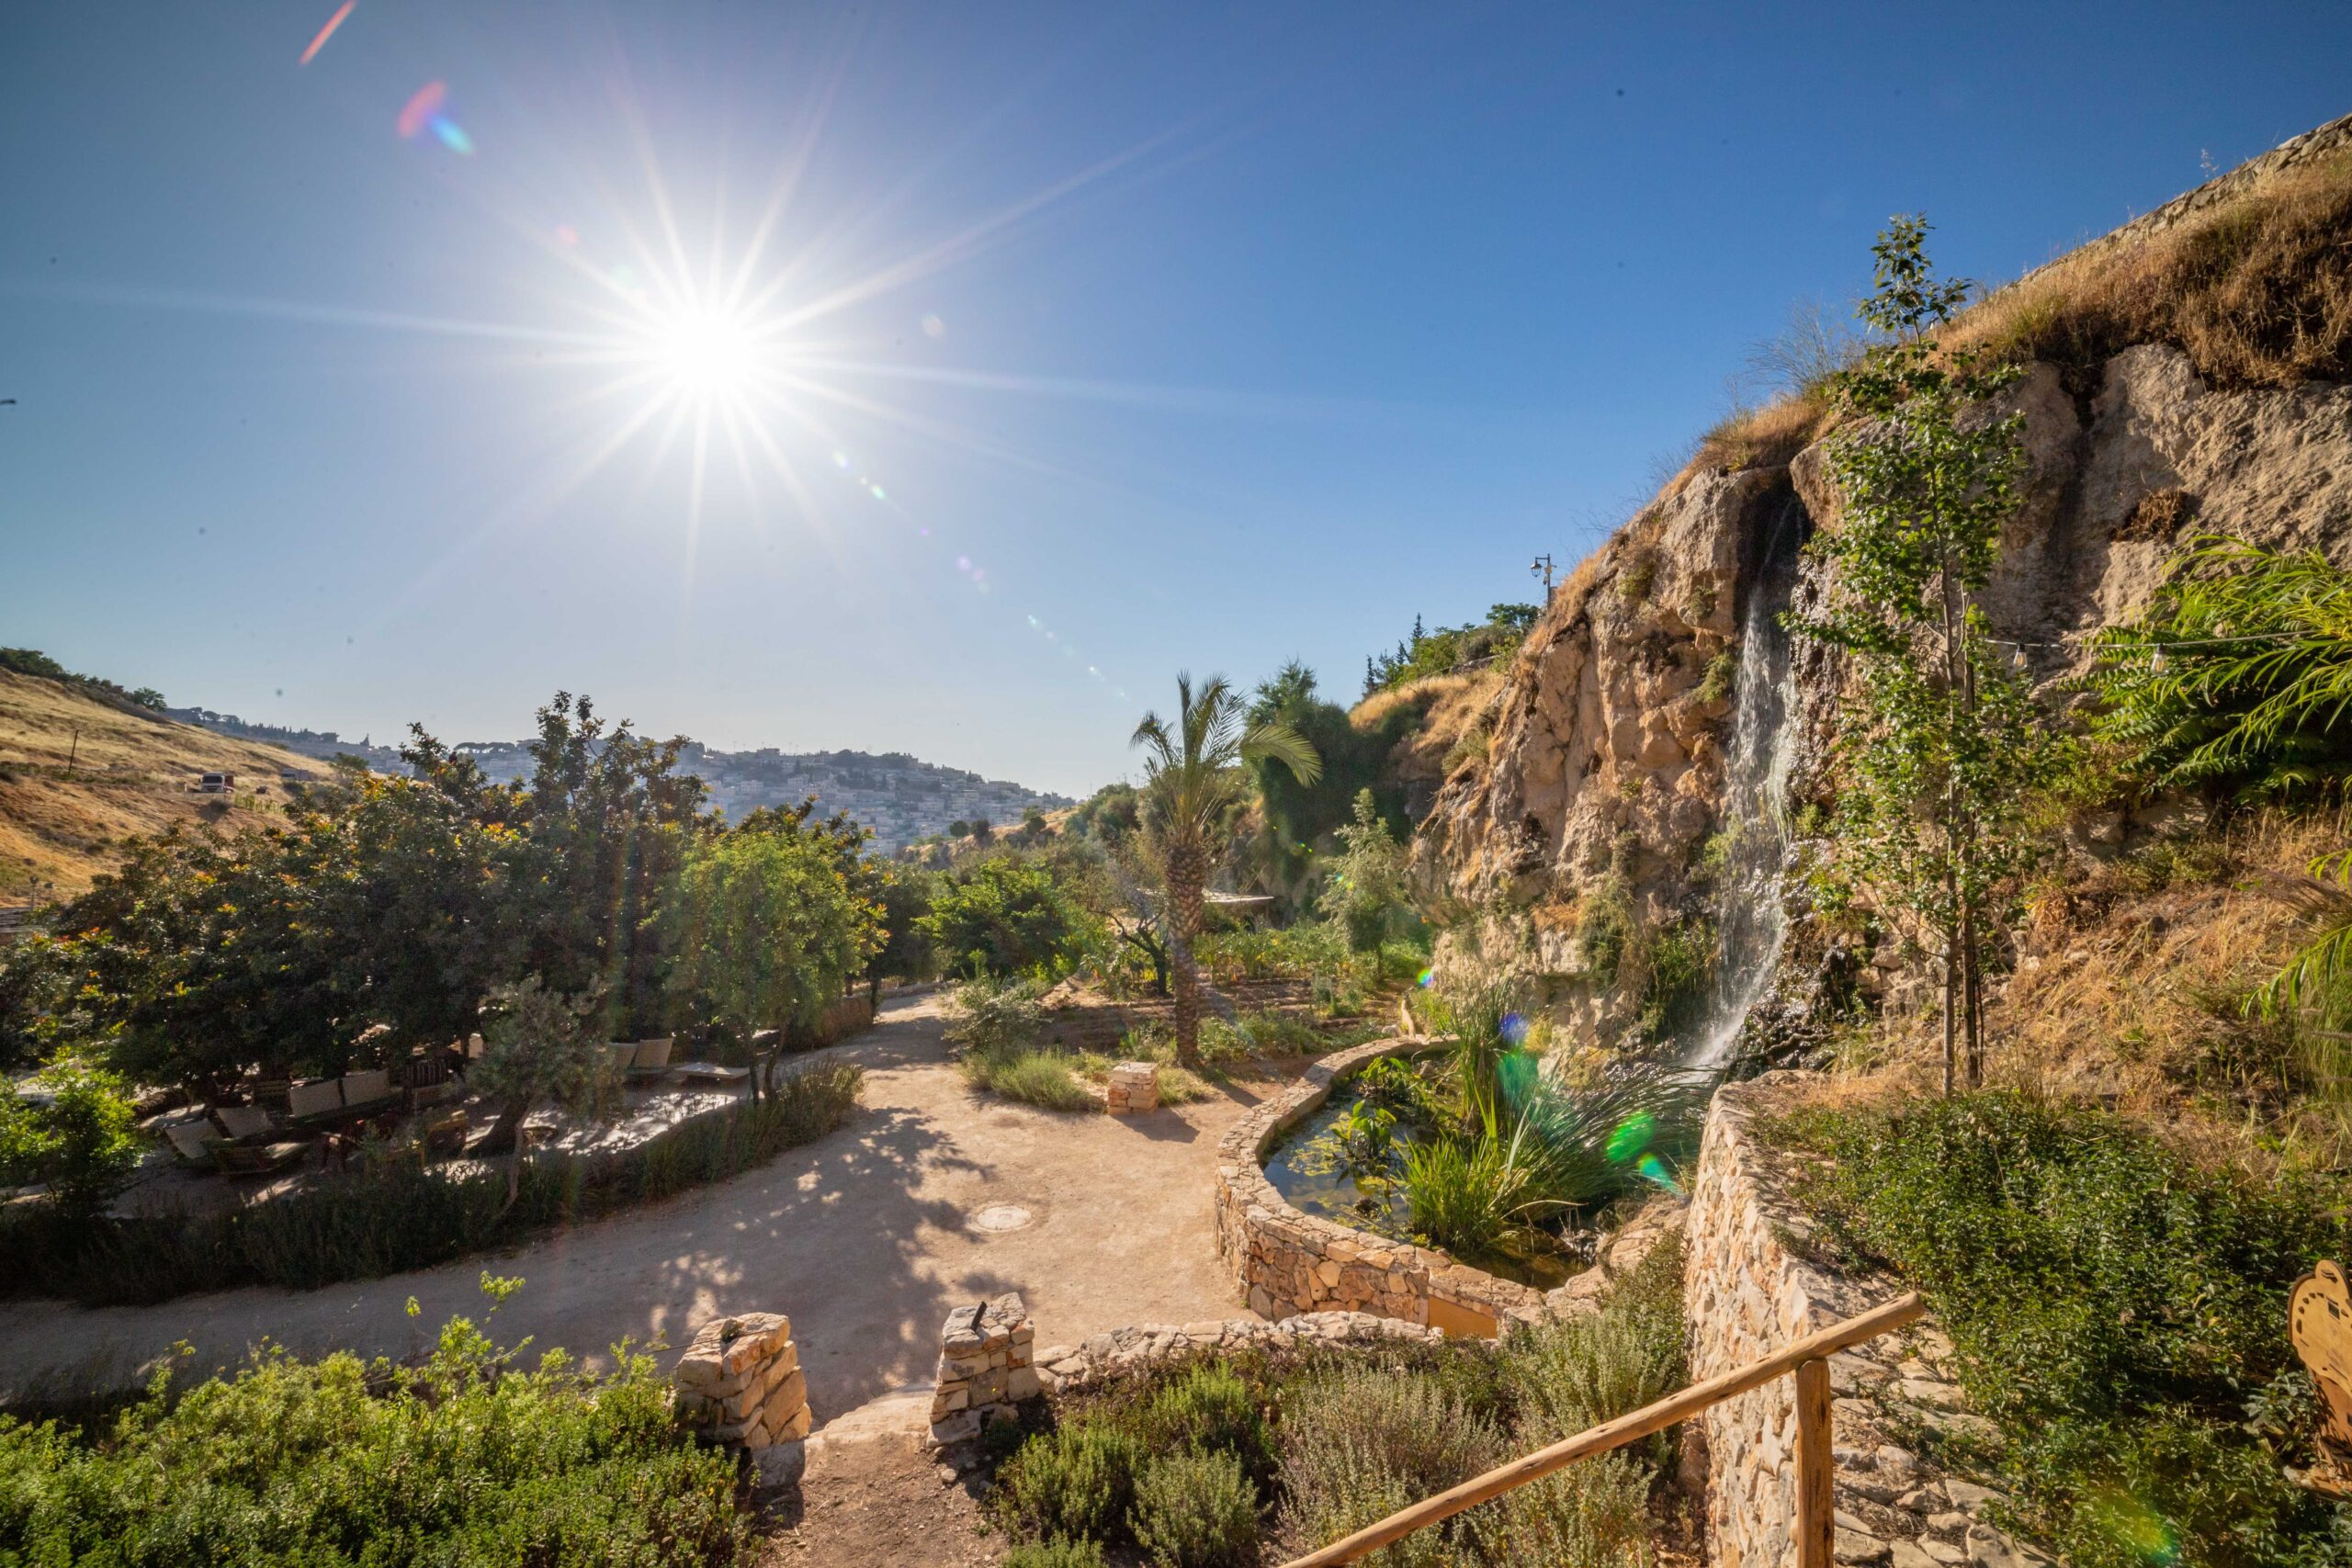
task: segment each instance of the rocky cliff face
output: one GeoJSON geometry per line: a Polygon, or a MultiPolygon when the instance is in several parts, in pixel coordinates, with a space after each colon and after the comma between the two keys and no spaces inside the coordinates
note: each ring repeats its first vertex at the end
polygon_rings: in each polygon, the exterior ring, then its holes
{"type": "MultiPolygon", "coordinates": [[[[1627,962],[1628,936],[1705,909],[1711,842],[1723,829],[1724,733],[1741,611],[1775,553],[1838,521],[1818,444],[1783,466],[1689,474],[1646,507],[1556,592],[1491,705],[1491,746],[1447,777],[1415,843],[1424,893],[1442,898],[1453,913],[1439,966],[1502,962],[1542,977],[1555,1014],[1591,1038],[1611,1039],[1638,1010],[1645,975],[1627,962]]],[[[2052,367],[2036,365],[2009,396],[2024,416],[2030,470],[1985,605],[1997,635],[2019,642],[2035,673],[2052,682],[2080,667],[2080,636],[2143,607],[2177,540],[2207,529],[2352,559],[2352,388],[2313,382],[2279,389],[2215,390],[2174,347],[2145,344],[2109,359],[2092,395],[2077,400],[2052,367]]],[[[1810,790],[1824,787],[1817,761],[1835,725],[1839,668],[1817,649],[1797,664],[1810,790]]]]}

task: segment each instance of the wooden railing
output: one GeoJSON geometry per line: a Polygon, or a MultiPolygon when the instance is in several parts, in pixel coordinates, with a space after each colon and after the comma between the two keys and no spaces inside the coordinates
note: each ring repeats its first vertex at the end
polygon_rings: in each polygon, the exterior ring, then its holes
{"type": "Polygon", "coordinates": [[[1925,1306],[1917,1293],[1907,1293],[1889,1303],[1804,1337],[1752,1364],[1684,1388],[1677,1393],[1522,1457],[1421,1502],[1286,1564],[1284,1568],[1332,1568],[1350,1563],[1414,1532],[1587,1458],[1618,1449],[1696,1416],[1711,1406],[1787,1375],[1794,1377],[1797,1420],[1797,1516],[1795,1532],[1798,1568],[1832,1568],[1834,1522],[1830,1355],[1904,1326],[1924,1314],[1925,1306]]]}

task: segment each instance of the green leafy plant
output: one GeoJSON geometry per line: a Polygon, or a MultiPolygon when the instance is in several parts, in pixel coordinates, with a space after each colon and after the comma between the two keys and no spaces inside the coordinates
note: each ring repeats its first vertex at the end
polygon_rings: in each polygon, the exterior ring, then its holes
{"type": "Polygon", "coordinates": [[[999,854],[979,862],[933,890],[930,911],[914,922],[944,965],[964,976],[1001,977],[1052,971],[1065,964],[1079,926],[1080,913],[1066,889],[1045,866],[999,854]]]}
{"type": "MultiPolygon", "coordinates": [[[[1334,1540],[1473,1476],[1506,1458],[1505,1438],[1490,1418],[1470,1407],[1440,1376],[1351,1363],[1312,1377],[1293,1391],[1284,1407],[1282,1476],[1284,1496],[1278,1526],[1286,1547],[1302,1553],[1334,1540]]],[[[1469,1531],[1458,1521],[1418,1532],[1365,1560],[1385,1568],[1434,1568],[1455,1560],[1454,1550],[1469,1531]]]]}
{"type": "Polygon", "coordinates": [[[1104,1422],[1081,1420],[1031,1438],[999,1474],[995,1507],[1012,1531],[1032,1541],[1061,1538],[1114,1542],[1124,1538],[1136,1476],[1147,1462],[1147,1451],[1135,1435],[1104,1422]]]}
{"type": "Polygon", "coordinates": [[[1350,948],[1356,953],[1375,952],[1407,913],[1405,852],[1381,817],[1369,787],[1360,792],[1353,804],[1353,820],[1337,830],[1342,848],[1330,863],[1331,879],[1317,901],[1318,909],[1346,933],[1350,948]]]}
{"type": "Polygon", "coordinates": [[[1238,1456],[1230,1452],[1185,1447],[1162,1453],[1151,1461],[1136,1485],[1130,1527],[1136,1542],[1158,1568],[1248,1568],[1258,1561],[1259,1497],[1238,1456]]]}
{"type": "Polygon", "coordinates": [[[516,1161],[519,1176],[510,1198],[507,1177],[494,1170],[455,1175],[398,1164],[230,1211],[85,1217],[40,1205],[15,1205],[0,1216],[0,1248],[15,1265],[0,1280],[0,1292],[68,1296],[87,1305],[145,1303],[195,1292],[260,1283],[300,1290],[419,1269],[519,1241],[539,1231],[650,1201],[726,1179],[835,1129],[854,1108],[862,1075],[854,1063],[828,1061],[786,1074],[765,1100],[738,1102],[695,1116],[635,1147],[589,1155],[538,1152],[516,1161]]]}
{"type": "Polygon", "coordinates": [[[1997,1461],[2009,1478],[2015,1523],[2073,1563],[2115,1568],[2140,1562],[2148,1529],[2169,1540],[2184,1562],[2328,1562],[2335,1511],[2289,1482],[2245,1427],[2246,1396],[2284,1371],[2291,1353],[2280,1327],[2291,1282],[2319,1257],[2341,1257],[2352,1235],[2329,1192],[2307,1178],[2256,1179],[2200,1166],[2118,1114],[2093,1106],[1987,1092],[1884,1111],[1820,1111],[1792,1121],[1777,1137],[1827,1155],[1803,1188],[1839,1244],[1890,1266],[1927,1294],[1957,1354],[1958,1374],[1974,1406],[2004,1429],[1997,1461]]]}
{"type": "Polygon", "coordinates": [[[2090,643],[2099,660],[2083,682],[2100,698],[2090,725],[2093,736],[2124,749],[2130,770],[2153,788],[2222,784],[2249,797],[2341,789],[2352,761],[2352,574],[2335,568],[2320,550],[2276,551],[2225,535],[2197,536],[2170,559],[2165,580],[2146,610],[2132,623],[2102,629],[2090,643]]]}
{"type": "Polygon", "coordinates": [[[1859,362],[1829,378],[1844,423],[1829,439],[1827,468],[1841,498],[1841,516],[1805,547],[1827,570],[1830,590],[1816,614],[1792,615],[1792,631],[1849,656],[1860,679],[1842,715],[1838,756],[1846,773],[1823,886],[1831,902],[1865,897],[1885,916],[1912,921],[1942,961],[1946,1087],[1980,1081],[1984,1056],[1982,964],[1987,945],[2015,910],[2001,890],[2029,862],[2033,847],[2019,829],[2029,791],[2049,773],[2050,754],[2028,682],[1996,649],[1980,605],[2024,464],[2019,416],[1993,417],[1987,403],[2018,374],[1938,341],[1970,285],[1934,277],[1925,252],[1925,220],[1899,217],[1874,244],[1876,288],[1860,312],[1878,335],[1859,362]]]}
{"type": "Polygon", "coordinates": [[[96,1213],[125,1185],[141,1156],[135,1111],[119,1077],[69,1056],[53,1062],[31,1081],[42,1100],[29,1102],[11,1087],[0,1103],[0,1182],[45,1182],[51,1205],[79,1219],[96,1213]]]}
{"type": "Polygon", "coordinates": [[[1271,1431],[1254,1389],[1228,1365],[1205,1360],[1188,1367],[1152,1395],[1144,1411],[1143,1427],[1154,1450],[1188,1447],[1234,1455],[1253,1482],[1270,1480],[1277,1459],[1271,1431]]]}
{"type": "Polygon", "coordinates": [[[1035,1046],[1045,1037],[1048,1025],[1041,1001],[1042,990],[1034,981],[978,976],[957,986],[949,1000],[949,1019],[944,1033],[950,1042],[977,1053],[1000,1054],[1035,1046]]]}
{"type": "Polygon", "coordinates": [[[177,1388],[160,1371],[143,1397],[98,1435],[0,1417],[0,1560],[15,1562],[101,1562],[130,1568],[202,1562],[239,1568],[297,1562],[526,1561],[562,1568],[624,1562],[702,1568],[747,1561],[750,1543],[729,1457],[696,1446],[670,1416],[668,1383],[650,1358],[622,1347],[616,1371],[602,1379],[582,1373],[559,1350],[526,1369],[462,1317],[450,1320],[422,1366],[403,1369],[340,1353],[309,1362],[265,1347],[233,1375],[177,1388]]]}
{"type": "Polygon", "coordinates": [[[1024,1542],[1012,1546],[1002,1558],[1001,1568],[1106,1568],[1102,1546],[1090,1540],[1074,1540],[1067,1538],[1057,1538],[1048,1542],[1024,1542]]]}
{"type": "MultiPolygon", "coordinates": [[[[484,1055],[468,1070],[469,1089],[501,1105],[500,1120],[482,1147],[492,1153],[514,1150],[524,1118],[536,1105],[553,1104],[582,1116],[609,1112],[618,1104],[619,1075],[594,1020],[600,1007],[597,991],[567,997],[546,990],[536,975],[519,983],[497,988],[488,997],[484,1055]]],[[[520,1163],[512,1168],[511,1176],[519,1181],[520,1163]]]]}

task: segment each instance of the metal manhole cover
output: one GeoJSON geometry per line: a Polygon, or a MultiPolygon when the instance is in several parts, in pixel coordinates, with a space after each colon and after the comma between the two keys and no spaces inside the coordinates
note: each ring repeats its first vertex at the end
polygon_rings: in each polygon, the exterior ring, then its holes
{"type": "Polygon", "coordinates": [[[983,1208],[971,1215],[971,1223],[975,1228],[987,1232],[999,1233],[1016,1231],[1029,1226],[1033,1222],[1033,1215],[1027,1208],[1011,1204],[997,1204],[983,1208]]]}

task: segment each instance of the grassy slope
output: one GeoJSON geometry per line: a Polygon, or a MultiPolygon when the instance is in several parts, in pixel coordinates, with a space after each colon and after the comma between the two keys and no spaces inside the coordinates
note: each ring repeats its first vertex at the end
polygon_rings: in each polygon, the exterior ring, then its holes
{"type": "Polygon", "coordinates": [[[175,822],[206,821],[256,825],[283,796],[277,776],[282,768],[322,769],[315,760],[107,705],[58,682],[0,671],[0,904],[79,893],[112,863],[107,845],[126,835],[159,831],[175,822]],[[226,770],[239,773],[241,793],[233,801],[187,793],[198,773],[226,770]]]}

